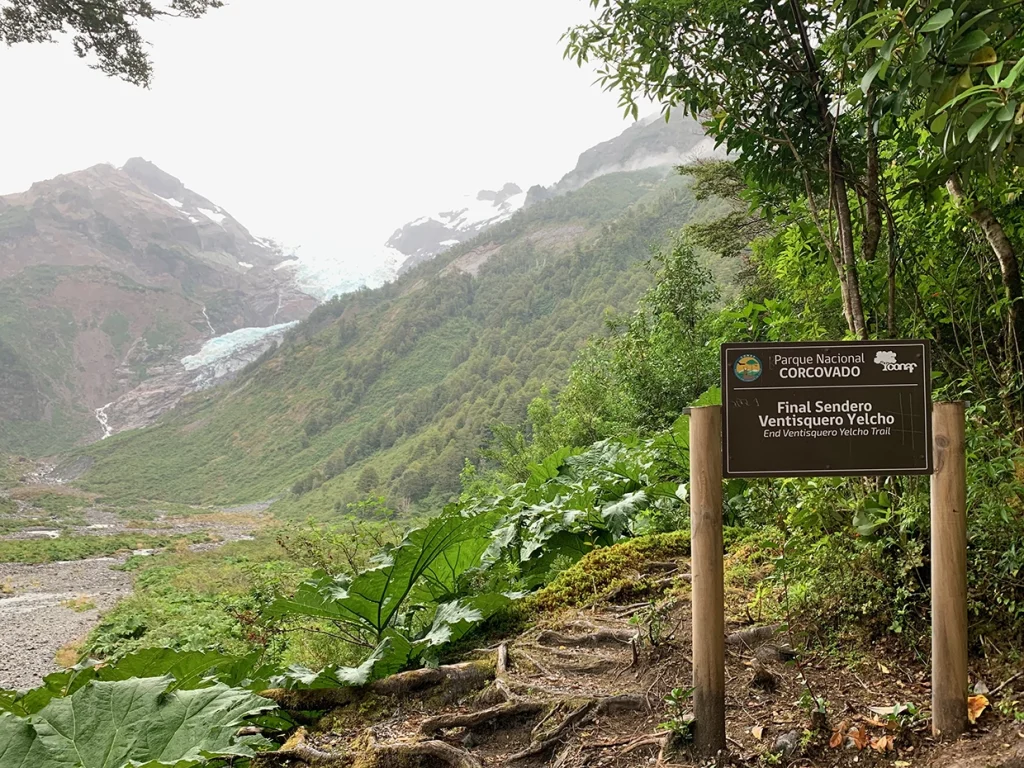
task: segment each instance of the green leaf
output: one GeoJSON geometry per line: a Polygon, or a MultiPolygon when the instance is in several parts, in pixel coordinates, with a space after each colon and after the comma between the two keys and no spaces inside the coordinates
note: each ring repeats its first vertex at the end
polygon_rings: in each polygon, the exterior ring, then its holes
{"type": "Polygon", "coordinates": [[[986,72],[991,81],[996,84],[1001,76],[1002,70],[1005,63],[1004,61],[999,61],[986,68],[986,72]]]}
{"type": "Polygon", "coordinates": [[[860,85],[861,90],[867,93],[869,90],[872,83],[884,64],[886,63],[884,59],[878,58],[874,63],[867,71],[862,78],[860,85]]]}
{"type": "Polygon", "coordinates": [[[35,766],[65,766],[77,768],[121,768],[127,765],[164,765],[181,767],[203,763],[210,757],[253,756],[255,746],[268,744],[262,739],[236,738],[237,729],[247,718],[277,708],[272,701],[243,690],[233,689],[221,684],[203,689],[168,691],[173,678],[164,676],[152,678],[134,678],[122,681],[92,681],[68,697],[54,699],[38,713],[20,721],[20,726],[7,715],[0,719],[0,735],[16,738],[20,749],[28,746],[36,760],[35,766]]]}
{"type": "Polygon", "coordinates": [[[1024,66],[1024,56],[1022,56],[1003,80],[998,83],[997,87],[1005,89],[1009,89],[1013,87],[1024,66]]]}
{"type": "Polygon", "coordinates": [[[47,756],[43,747],[39,741],[35,730],[28,720],[14,715],[8,712],[0,713],[0,766],[7,768],[39,768],[47,765],[47,756]]]}
{"type": "Polygon", "coordinates": [[[995,118],[1000,122],[1007,122],[1012,120],[1015,114],[1017,106],[1017,100],[1010,100],[997,111],[995,118]]]}
{"type": "Polygon", "coordinates": [[[617,536],[626,531],[630,520],[636,511],[642,506],[646,507],[646,495],[642,490],[627,494],[617,501],[604,507],[601,511],[601,515],[607,526],[608,530],[617,536]]]}
{"type": "Polygon", "coordinates": [[[438,596],[442,591],[454,588],[454,580],[467,569],[478,565],[490,542],[490,533],[501,514],[501,510],[469,516],[451,506],[424,527],[410,532],[401,544],[385,554],[376,568],[362,572],[352,579],[336,578],[321,571],[300,586],[292,598],[278,599],[267,612],[272,616],[302,615],[345,622],[370,635],[375,642],[394,622],[418,586],[417,597],[438,596]]]}
{"type": "Polygon", "coordinates": [[[974,121],[967,131],[967,139],[969,143],[973,143],[978,134],[982,131],[991,120],[996,113],[997,109],[991,109],[974,121]]]}
{"type": "Polygon", "coordinates": [[[924,33],[928,33],[939,30],[949,23],[953,18],[954,14],[952,10],[947,8],[941,10],[927,20],[920,28],[920,32],[924,33]]]}
{"type": "Polygon", "coordinates": [[[474,627],[492,616],[512,603],[512,599],[507,595],[496,593],[487,593],[438,605],[431,628],[419,645],[424,646],[436,646],[458,641],[474,627]]]}

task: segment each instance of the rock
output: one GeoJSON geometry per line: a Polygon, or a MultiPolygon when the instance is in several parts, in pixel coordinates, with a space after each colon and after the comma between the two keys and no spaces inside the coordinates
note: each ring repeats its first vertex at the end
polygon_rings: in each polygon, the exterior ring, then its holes
{"type": "Polygon", "coordinates": [[[798,730],[792,730],[776,738],[772,752],[779,753],[785,758],[789,758],[795,755],[800,748],[800,744],[802,736],[802,731],[798,730]]]}

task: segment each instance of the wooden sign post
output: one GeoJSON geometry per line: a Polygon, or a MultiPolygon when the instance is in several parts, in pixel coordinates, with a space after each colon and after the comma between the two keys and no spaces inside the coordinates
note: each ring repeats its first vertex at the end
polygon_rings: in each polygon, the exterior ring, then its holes
{"type": "Polygon", "coordinates": [[[713,756],[726,747],[725,711],[723,530],[722,453],[722,419],[720,406],[694,407],[690,412],[690,475],[693,671],[695,726],[694,741],[698,755],[713,756]]]}
{"type": "Polygon", "coordinates": [[[966,505],[965,412],[963,403],[931,403],[930,348],[928,340],[890,340],[886,341],[725,344],[721,348],[723,406],[695,407],[690,412],[691,530],[693,670],[696,752],[709,758],[725,748],[724,606],[722,477],[877,476],[931,474],[932,672],[933,732],[944,737],[958,737],[966,728],[968,687],[967,648],[966,505]]]}
{"type": "Polygon", "coordinates": [[[959,736],[967,727],[968,676],[966,536],[966,484],[965,411],[963,402],[935,403],[933,410],[934,457],[935,471],[931,478],[931,577],[932,599],[932,729],[934,734],[946,738],[959,736]]]}

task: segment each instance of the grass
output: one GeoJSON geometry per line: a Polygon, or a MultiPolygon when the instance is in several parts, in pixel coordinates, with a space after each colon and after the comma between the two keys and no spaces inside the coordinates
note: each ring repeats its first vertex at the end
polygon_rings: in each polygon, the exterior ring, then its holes
{"type": "Polygon", "coordinates": [[[0,540],[0,562],[35,564],[77,560],[111,555],[143,549],[160,549],[170,547],[186,547],[191,544],[215,540],[204,532],[180,535],[160,535],[134,534],[63,536],[55,539],[35,540],[0,540]]]}
{"type": "Polygon", "coordinates": [[[124,567],[135,572],[135,591],[106,613],[83,645],[85,653],[105,657],[116,657],[143,647],[165,646],[188,650],[215,647],[230,653],[247,653],[259,646],[259,628],[248,623],[267,596],[277,589],[292,590],[310,571],[289,560],[272,533],[264,533],[252,540],[231,542],[214,550],[202,552],[171,551],[151,557],[132,557],[124,567]]]}
{"type": "Polygon", "coordinates": [[[61,602],[61,606],[80,613],[96,609],[95,603],[87,596],[80,596],[73,599],[69,599],[61,602]]]}

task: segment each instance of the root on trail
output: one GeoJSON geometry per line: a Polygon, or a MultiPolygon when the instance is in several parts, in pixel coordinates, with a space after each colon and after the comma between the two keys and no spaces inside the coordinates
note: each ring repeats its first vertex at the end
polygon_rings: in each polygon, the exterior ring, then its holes
{"type": "Polygon", "coordinates": [[[482,763],[470,753],[439,740],[430,740],[421,742],[375,745],[371,748],[374,761],[370,764],[378,768],[382,768],[412,764],[412,759],[428,757],[454,768],[482,768],[482,763]]]}
{"type": "Polygon", "coordinates": [[[337,755],[323,751],[311,746],[306,743],[307,731],[301,726],[285,743],[278,751],[259,754],[253,761],[253,766],[267,766],[283,764],[289,765],[296,760],[315,768],[334,767],[340,768],[351,765],[351,758],[346,755],[337,755]]]}
{"type": "Polygon", "coordinates": [[[439,692],[449,701],[481,688],[495,676],[495,660],[467,662],[433,668],[425,668],[399,673],[359,688],[353,687],[311,690],[272,689],[261,692],[261,695],[274,701],[285,710],[302,711],[330,709],[347,705],[370,696],[407,696],[430,690],[432,694],[439,692]]]}
{"type": "Polygon", "coordinates": [[[544,630],[537,636],[537,643],[543,645],[555,645],[585,647],[594,647],[606,645],[626,645],[633,641],[637,633],[631,630],[602,628],[585,634],[576,636],[566,635],[554,630],[544,630]]]}
{"type": "Polygon", "coordinates": [[[585,701],[574,709],[553,729],[537,734],[538,729],[557,711],[559,705],[555,706],[545,718],[541,720],[535,728],[531,744],[523,750],[507,757],[509,762],[517,761],[543,754],[560,745],[572,730],[591,722],[597,715],[639,711],[648,707],[645,697],[634,695],[620,695],[585,701]]]}
{"type": "Polygon", "coordinates": [[[744,646],[749,649],[752,649],[762,645],[772,639],[781,629],[781,625],[769,625],[765,626],[757,626],[734,632],[728,635],[725,640],[726,645],[739,646],[744,646]]]}
{"type": "Polygon", "coordinates": [[[427,735],[431,735],[441,730],[460,727],[473,728],[500,719],[534,715],[546,708],[544,703],[530,701],[510,701],[490,708],[469,713],[461,713],[435,716],[424,720],[420,727],[421,732],[427,735]]]}

